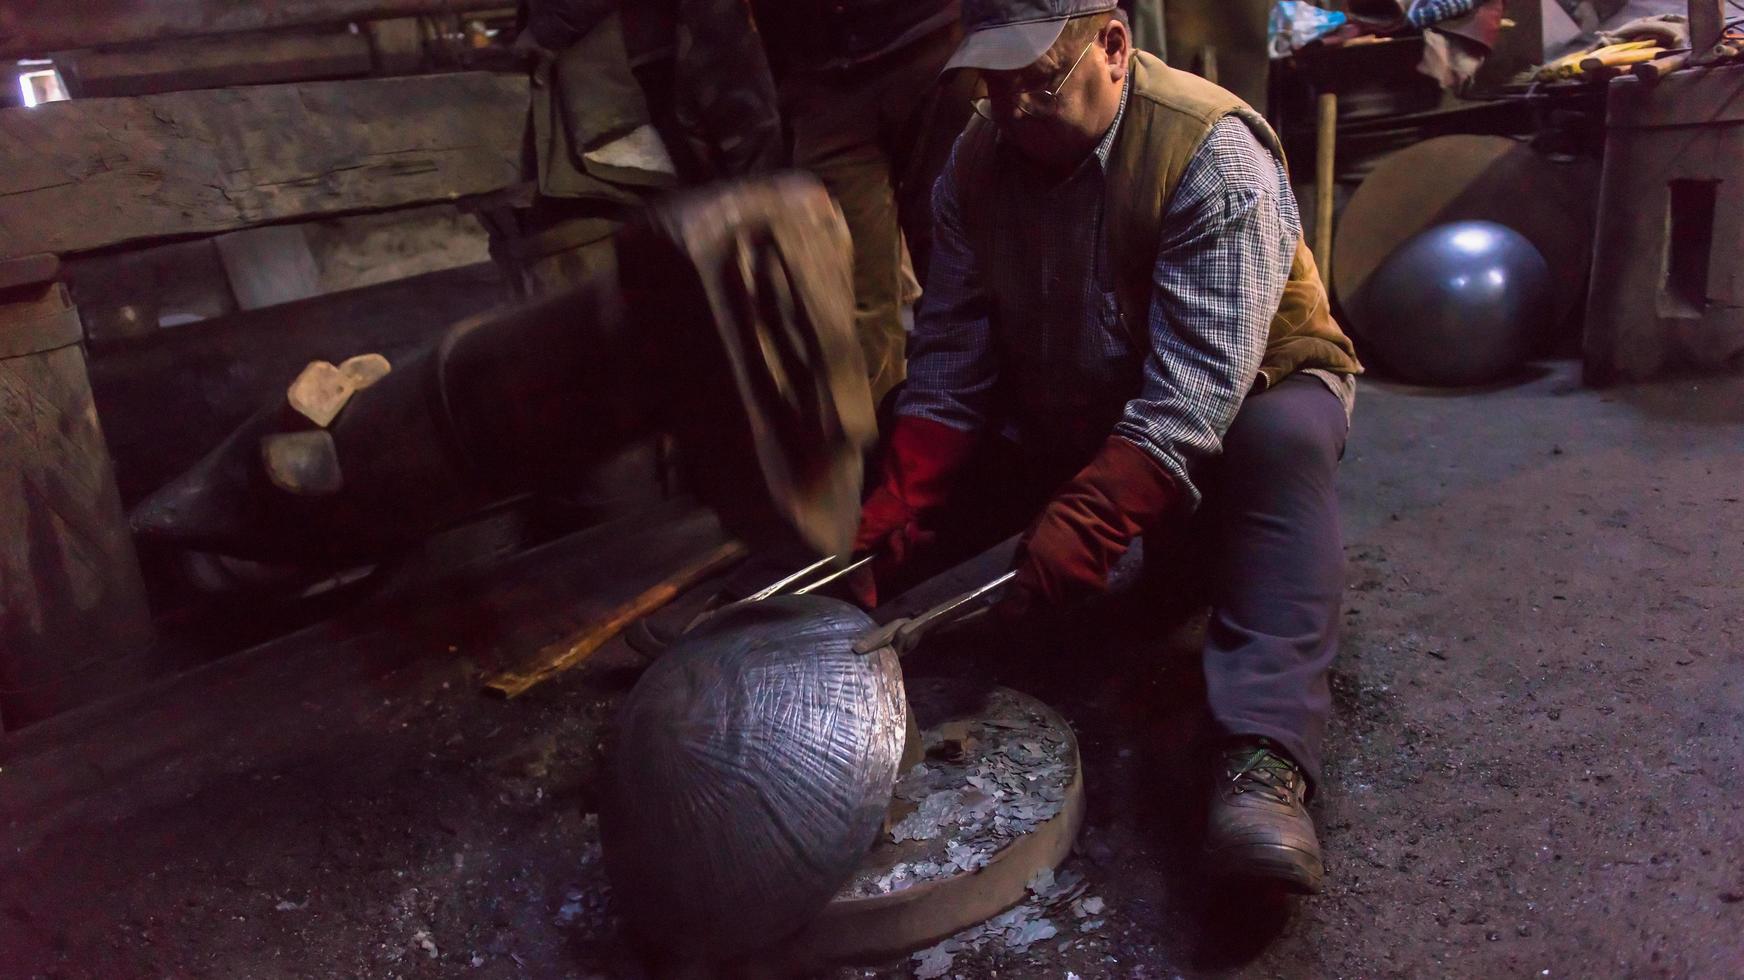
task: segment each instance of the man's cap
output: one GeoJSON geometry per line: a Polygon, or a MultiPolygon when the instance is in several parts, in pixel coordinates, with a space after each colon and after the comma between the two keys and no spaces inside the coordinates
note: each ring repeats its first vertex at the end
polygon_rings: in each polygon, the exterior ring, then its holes
{"type": "Polygon", "coordinates": [[[1032,64],[1051,48],[1063,31],[1067,21],[1076,17],[1111,11],[1117,8],[1117,0],[963,0],[962,8],[967,35],[942,70],[969,68],[989,70],[1017,70],[1032,64]]]}

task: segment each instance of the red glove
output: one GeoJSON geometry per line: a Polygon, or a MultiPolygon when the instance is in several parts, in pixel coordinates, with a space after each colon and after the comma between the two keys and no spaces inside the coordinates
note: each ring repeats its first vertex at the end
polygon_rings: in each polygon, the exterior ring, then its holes
{"type": "Polygon", "coordinates": [[[1019,614],[1038,604],[1054,604],[1106,590],[1109,572],[1139,534],[1156,525],[1181,501],[1182,493],[1172,476],[1149,454],[1121,436],[1110,435],[1096,456],[1054,496],[1020,541],[1015,562],[1017,575],[1000,610],[1006,614],[1019,614]]]}
{"type": "Polygon", "coordinates": [[[978,440],[975,432],[956,429],[933,420],[909,416],[898,416],[888,435],[883,460],[883,481],[863,503],[860,524],[853,545],[854,553],[880,552],[869,575],[857,575],[848,582],[855,598],[868,608],[876,606],[878,585],[889,581],[918,550],[935,538],[934,532],[923,526],[924,519],[946,502],[954,482],[978,440]]]}

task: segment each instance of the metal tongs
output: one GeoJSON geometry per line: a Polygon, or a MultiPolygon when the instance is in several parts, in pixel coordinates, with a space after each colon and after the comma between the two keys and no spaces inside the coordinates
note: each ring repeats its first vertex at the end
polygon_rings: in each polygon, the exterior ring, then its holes
{"type": "MultiPolygon", "coordinates": [[[[985,584],[942,602],[916,616],[897,618],[870,631],[855,642],[852,648],[856,655],[867,656],[885,648],[893,649],[900,658],[913,650],[925,636],[934,630],[968,621],[991,607],[981,601],[1008,583],[1016,572],[1006,572],[985,584]]],[[[717,611],[782,595],[806,595],[828,586],[869,565],[878,555],[874,553],[851,560],[837,568],[832,568],[843,560],[836,556],[825,558],[717,611]]]]}
{"type": "Polygon", "coordinates": [[[1015,578],[1015,571],[1008,571],[985,584],[949,599],[914,617],[901,617],[888,622],[857,640],[852,648],[857,655],[869,655],[888,646],[900,657],[904,656],[920,643],[921,639],[932,630],[964,622],[988,610],[992,607],[980,601],[1015,578]]]}

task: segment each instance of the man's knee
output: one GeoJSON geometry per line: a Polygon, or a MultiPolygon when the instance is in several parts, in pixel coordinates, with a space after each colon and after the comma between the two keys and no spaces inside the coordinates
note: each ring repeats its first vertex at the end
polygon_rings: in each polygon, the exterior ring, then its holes
{"type": "Polygon", "coordinates": [[[1249,398],[1224,438],[1225,465],[1238,473],[1265,476],[1308,472],[1331,473],[1336,467],[1347,425],[1342,406],[1335,395],[1314,381],[1315,388],[1305,388],[1291,382],[1292,390],[1276,389],[1249,398]]]}

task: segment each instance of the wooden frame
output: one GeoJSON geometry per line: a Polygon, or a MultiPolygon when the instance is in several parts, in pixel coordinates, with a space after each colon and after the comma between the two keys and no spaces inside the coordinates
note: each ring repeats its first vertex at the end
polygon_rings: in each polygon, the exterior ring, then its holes
{"type": "Polygon", "coordinates": [[[54,52],[105,45],[426,15],[451,14],[513,6],[502,0],[276,0],[267,3],[248,0],[88,0],[12,0],[0,6],[0,57],[43,56],[54,52]]]}
{"type": "Polygon", "coordinates": [[[38,107],[0,110],[0,260],[40,252],[78,252],[168,236],[215,233],[311,215],[385,209],[492,193],[519,183],[529,84],[520,76],[476,72],[194,91],[132,98],[77,100],[38,107]]]}

